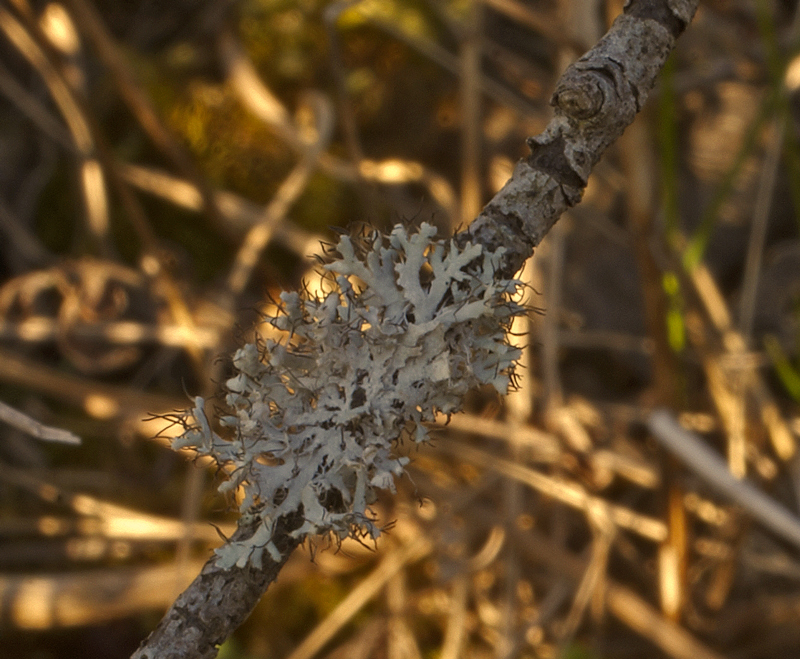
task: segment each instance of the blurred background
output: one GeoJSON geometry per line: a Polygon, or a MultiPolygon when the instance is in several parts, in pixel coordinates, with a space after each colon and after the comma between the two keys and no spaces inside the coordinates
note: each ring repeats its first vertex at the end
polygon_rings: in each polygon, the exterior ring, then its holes
{"type": "MultiPolygon", "coordinates": [[[[3,0],[0,9],[0,655],[22,659],[127,658],[236,522],[214,469],[168,449],[171,414],[191,405],[189,396],[219,397],[234,348],[254,338],[280,289],[318,285],[314,259],[334,228],[435,222],[443,237],[466,225],[501,186],[551,116],[549,100],[560,72],[601,37],[623,6],[619,0],[178,0],[169,3],[152,0],[3,0]]],[[[321,542],[296,552],[247,623],[219,651],[222,659],[384,658],[388,659],[681,657],[755,659],[800,656],[800,557],[797,544],[766,530],[758,504],[747,514],[666,453],[645,425],[650,410],[660,407],[724,461],[722,472],[749,481],[794,515],[800,499],[800,281],[799,22],[791,0],[708,0],[682,39],[641,115],[597,166],[581,204],[562,218],[521,273],[532,314],[513,330],[525,351],[516,390],[504,400],[481,390],[470,397],[466,412],[440,425],[430,446],[398,446],[413,460],[407,476],[374,506],[386,531],[375,547],[321,542]]]]}

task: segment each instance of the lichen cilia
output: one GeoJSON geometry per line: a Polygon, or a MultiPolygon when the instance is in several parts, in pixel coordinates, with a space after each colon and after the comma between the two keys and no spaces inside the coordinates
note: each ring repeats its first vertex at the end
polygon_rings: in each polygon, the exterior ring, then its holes
{"type": "Polygon", "coordinates": [[[337,258],[324,266],[334,283],[332,292],[318,296],[282,293],[280,312],[267,320],[284,338],[241,347],[232,359],[235,375],[225,383],[228,414],[220,418],[221,425],[232,429],[232,438],[223,438],[211,428],[201,398],[184,414],[185,432],[173,442],[174,449],[189,447],[216,460],[229,474],[220,491],[244,490],[239,510],[255,531],[246,541],[230,541],[216,551],[218,566],[261,566],[264,550],[275,562],[282,558],[273,538],[278,520],[294,514],[303,520],[290,534],[299,539],[329,534],[339,541],[347,536],[376,539],[381,531],[369,509],[378,488],[394,491],[394,478],[402,474],[408,458],[394,455],[394,444],[405,434],[422,443],[429,436],[424,422],[432,421],[437,413],[450,414],[460,410],[465,393],[480,385],[491,385],[501,394],[507,391],[520,351],[506,340],[512,318],[526,311],[515,299],[521,282],[497,276],[502,253],[489,253],[479,245],[456,246],[453,240],[434,240],[436,229],[425,222],[415,234],[398,224],[388,236],[372,232],[357,238],[342,235],[336,247],[337,258]]]}

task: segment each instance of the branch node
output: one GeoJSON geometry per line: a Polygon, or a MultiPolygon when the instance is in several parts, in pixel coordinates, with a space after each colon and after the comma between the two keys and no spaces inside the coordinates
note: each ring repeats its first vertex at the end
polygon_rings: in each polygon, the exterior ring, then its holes
{"type": "Polygon", "coordinates": [[[604,101],[604,95],[596,76],[588,74],[574,77],[570,80],[568,85],[560,85],[555,91],[551,100],[551,105],[558,108],[567,115],[579,120],[587,120],[598,114],[602,109],[604,101]]]}

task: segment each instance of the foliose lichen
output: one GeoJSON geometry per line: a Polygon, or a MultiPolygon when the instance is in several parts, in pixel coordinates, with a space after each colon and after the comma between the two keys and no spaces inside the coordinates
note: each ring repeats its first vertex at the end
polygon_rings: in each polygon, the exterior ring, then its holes
{"type": "Polygon", "coordinates": [[[299,514],[304,521],[291,533],[299,539],[330,533],[339,541],[347,536],[376,539],[380,531],[369,509],[378,488],[394,490],[394,477],[401,475],[409,458],[394,455],[395,444],[403,435],[422,443],[429,437],[425,422],[433,421],[436,413],[457,413],[468,390],[489,383],[501,394],[507,391],[520,351],[506,340],[511,319],[525,311],[514,299],[521,282],[497,277],[502,253],[488,253],[478,244],[458,248],[452,240],[433,240],[437,229],[424,223],[416,234],[399,225],[387,236],[374,232],[356,239],[343,235],[336,246],[337,258],[323,267],[329,272],[333,291],[318,296],[282,293],[280,312],[267,320],[284,338],[248,344],[237,350],[232,363],[236,374],[225,383],[228,415],[221,417],[220,424],[231,429],[231,438],[223,438],[211,428],[201,397],[184,417],[186,431],[172,443],[175,449],[189,447],[216,460],[229,474],[220,491],[244,490],[239,510],[256,530],[247,541],[230,541],[217,550],[219,567],[261,565],[264,550],[275,561],[282,557],[272,538],[279,518],[299,514]]]}

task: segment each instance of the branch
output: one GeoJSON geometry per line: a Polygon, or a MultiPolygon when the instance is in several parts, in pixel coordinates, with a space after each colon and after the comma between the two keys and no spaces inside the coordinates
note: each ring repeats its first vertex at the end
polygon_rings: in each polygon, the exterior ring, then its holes
{"type": "MultiPolygon", "coordinates": [[[[698,0],[634,0],[599,43],[565,72],[558,84],[552,100],[556,114],[542,135],[528,140],[532,155],[519,162],[511,179],[468,228],[455,236],[453,249],[483,251],[484,263],[491,263],[494,279],[506,286],[563,212],[580,201],[591,170],[606,148],[618,138],[641,109],[680,33],[684,30],[697,8],[698,0]]],[[[189,588],[178,598],[158,627],[134,654],[133,659],[181,659],[215,657],[216,647],[243,622],[303,537],[301,531],[310,525],[309,514],[265,517],[257,529],[250,513],[239,520],[240,527],[228,545],[227,569],[212,558],[189,588]],[[265,542],[257,553],[263,564],[258,568],[235,547],[253,547],[265,528],[265,542]]],[[[434,286],[425,291],[406,273],[390,283],[377,279],[381,287],[370,292],[371,300],[397,298],[390,310],[404,312],[406,327],[417,330],[417,345],[421,345],[422,328],[408,311],[438,313],[442,306],[430,303],[434,286]]],[[[368,269],[379,264],[377,258],[362,265],[351,259],[346,270],[332,268],[350,296],[345,302],[358,300],[345,278],[354,273],[379,279],[394,269],[368,269]]],[[[199,405],[195,426],[183,442],[211,454],[223,443],[209,432],[199,405]]],[[[347,394],[347,411],[359,409],[368,384],[386,396],[382,375],[358,372],[359,401],[347,394]]],[[[315,479],[319,471],[307,473],[302,505],[318,511],[325,494],[315,479]]],[[[436,254],[438,270],[461,283],[460,275],[443,267],[442,257],[456,261],[461,257],[442,244],[436,254]]],[[[476,322],[492,311],[488,292],[484,300],[468,308],[476,322]]],[[[291,498],[286,487],[274,500],[257,497],[262,506],[281,506],[291,498]]],[[[325,307],[325,301],[294,302],[298,315],[303,304],[336,315],[335,307],[325,307]]],[[[255,374],[269,381],[276,392],[280,387],[280,374],[273,372],[255,374]]],[[[468,306],[450,312],[450,323],[463,322],[468,306]]],[[[400,231],[392,245],[411,245],[413,240],[400,231]]],[[[275,433],[273,448],[292,440],[275,433]]],[[[446,360],[436,360],[436,373],[450,368],[446,360]]],[[[347,492],[342,491],[337,507],[348,506],[347,492]]],[[[367,324],[374,330],[384,315],[378,314],[367,324]]],[[[447,289],[459,294],[464,286],[441,289],[445,301],[447,289]]],[[[313,365],[302,367],[310,379],[315,373],[313,365]]],[[[250,396],[241,381],[234,390],[250,396]]],[[[320,440],[312,432],[303,446],[320,440]]],[[[397,404],[404,404],[405,392],[398,392],[397,404]]],[[[289,454],[280,464],[297,459],[297,454],[289,454]]],[[[447,346],[447,355],[465,346],[447,346]]],[[[391,464],[382,458],[384,471],[392,471],[391,464]]],[[[389,252],[378,245],[382,259],[389,252]]],[[[288,321],[275,318],[276,327],[288,321]]],[[[242,405],[242,409],[249,415],[251,406],[242,405]]],[[[361,481],[365,473],[354,473],[361,481]]],[[[283,353],[292,356],[290,346],[283,353]]],[[[334,472],[329,461],[325,468],[334,472]]]]}
{"type": "MultiPolygon", "coordinates": [[[[284,557],[277,562],[265,556],[261,569],[252,566],[224,568],[218,566],[214,558],[208,560],[199,574],[185,591],[177,598],[153,632],[144,641],[130,659],[214,659],[221,644],[244,622],[269,586],[273,582],[299,542],[289,536],[290,526],[284,520],[276,531],[276,542],[284,557]]],[[[240,526],[230,540],[242,540],[254,531],[240,522],[240,526]]]]}
{"type": "Polygon", "coordinates": [[[617,18],[608,33],[589,51],[567,69],[557,84],[551,103],[555,107],[554,117],[541,135],[527,139],[532,154],[518,163],[512,177],[487,205],[474,222],[457,236],[458,241],[478,243],[494,251],[503,246],[507,250],[501,276],[510,277],[519,270],[562,214],[580,201],[591,171],[603,153],[623,132],[643,106],[679,36],[692,19],[699,0],[636,0],[628,4],[623,15],[617,18]]]}
{"type": "Polygon", "coordinates": [[[756,520],[796,547],[800,547],[800,519],[789,510],[750,483],[734,476],[725,461],[708,447],[699,436],[683,428],[669,411],[661,409],[651,413],[648,419],[649,428],[655,438],[676,457],[704,480],[712,488],[740,506],[756,520]]]}

